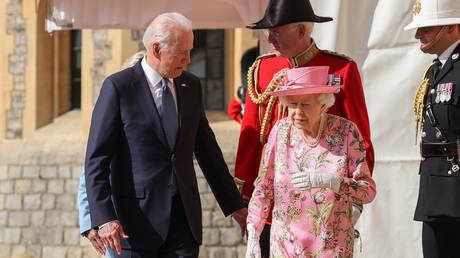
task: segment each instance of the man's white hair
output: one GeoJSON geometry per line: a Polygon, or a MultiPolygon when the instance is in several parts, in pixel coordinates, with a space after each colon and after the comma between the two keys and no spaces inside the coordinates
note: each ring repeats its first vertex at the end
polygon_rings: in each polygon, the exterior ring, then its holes
{"type": "MultiPolygon", "coordinates": [[[[325,107],[324,112],[328,112],[327,111],[335,102],[335,95],[332,93],[322,93],[317,95],[317,99],[320,104],[321,105],[325,105],[325,107]]],[[[279,96],[279,100],[284,106],[288,106],[289,102],[288,97],[290,96],[279,96]]]]}
{"type": "Polygon", "coordinates": [[[166,48],[170,47],[173,32],[172,27],[178,27],[184,30],[188,31],[192,31],[192,22],[182,14],[175,12],[168,13],[164,13],[156,17],[152,23],[148,26],[144,34],[143,39],[144,48],[149,49],[152,43],[157,42],[160,44],[160,48],[166,48]]]}
{"type": "Polygon", "coordinates": [[[292,26],[303,25],[305,28],[307,32],[306,35],[308,35],[308,37],[310,37],[314,27],[314,23],[312,22],[298,22],[296,23],[292,23],[292,26]]]}

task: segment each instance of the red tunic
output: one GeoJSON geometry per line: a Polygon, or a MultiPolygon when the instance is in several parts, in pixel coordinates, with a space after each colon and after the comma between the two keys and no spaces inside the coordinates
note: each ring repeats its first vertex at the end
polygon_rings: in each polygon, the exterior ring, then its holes
{"type": "MultiPolygon", "coordinates": [[[[299,60],[298,66],[329,66],[329,74],[341,75],[343,87],[339,93],[334,95],[336,98],[335,103],[328,111],[328,113],[334,114],[345,118],[352,121],[356,124],[364,139],[366,150],[366,161],[371,171],[373,170],[374,160],[374,153],[370,135],[370,129],[368,115],[361,81],[358,68],[355,62],[337,54],[317,49],[313,44],[309,49],[300,54],[302,56],[299,60]]],[[[249,200],[254,189],[253,185],[258,173],[263,145],[260,141],[259,133],[261,128],[261,124],[265,111],[268,100],[259,106],[253,102],[248,94],[250,89],[248,88],[247,92],[244,118],[243,116],[235,167],[235,176],[237,183],[241,180],[244,181],[242,192],[244,199],[249,200]]],[[[258,75],[256,88],[258,93],[263,93],[270,82],[274,74],[284,68],[292,68],[290,61],[294,63],[293,59],[289,59],[282,57],[269,56],[267,57],[261,57],[261,61],[258,69],[258,75]]],[[[270,122],[266,131],[267,136],[279,117],[278,116],[278,106],[277,103],[270,118],[270,122]]]]}

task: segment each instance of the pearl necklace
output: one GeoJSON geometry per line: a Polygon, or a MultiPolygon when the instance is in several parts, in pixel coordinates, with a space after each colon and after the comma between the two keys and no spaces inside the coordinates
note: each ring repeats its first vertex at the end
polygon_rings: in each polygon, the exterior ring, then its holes
{"type": "Polygon", "coordinates": [[[304,133],[302,131],[301,133],[304,140],[307,144],[308,146],[313,147],[317,146],[320,140],[324,130],[324,124],[326,119],[324,119],[325,115],[321,115],[320,123],[316,137],[312,140],[308,140],[304,133]]]}

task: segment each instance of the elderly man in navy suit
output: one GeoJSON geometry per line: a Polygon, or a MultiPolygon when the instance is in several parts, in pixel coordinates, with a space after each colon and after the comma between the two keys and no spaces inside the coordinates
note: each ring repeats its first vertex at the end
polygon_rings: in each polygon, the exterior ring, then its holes
{"type": "Polygon", "coordinates": [[[184,71],[185,66],[190,63],[190,52],[193,46],[193,35],[191,22],[179,13],[165,13],[156,17],[146,30],[143,41],[147,52],[146,56],[134,66],[112,75],[105,80],[93,112],[85,162],[86,186],[93,228],[98,228],[99,237],[109,247],[117,251],[117,257],[197,257],[202,238],[201,206],[193,160],[194,154],[224,214],[231,215],[244,229],[247,211],[225,163],[220,149],[204,113],[200,81],[196,76],[184,71]]]}

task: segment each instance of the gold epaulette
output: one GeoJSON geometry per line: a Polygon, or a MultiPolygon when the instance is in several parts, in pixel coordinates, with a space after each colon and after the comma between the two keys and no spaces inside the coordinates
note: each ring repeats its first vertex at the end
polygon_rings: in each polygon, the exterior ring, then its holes
{"type": "Polygon", "coordinates": [[[275,52],[271,52],[273,53],[269,53],[261,55],[260,56],[256,58],[256,60],[263,59],[276,56],[275,52]]]}
{"type": "Polygon", "coordinates": [[[429,78],[428,78],[430,68],[436,63],[434,62],[432,63],[426,67],[422,80],[416,92],[413,103],[413,111],[415,115],[416,127],[416,137],[419,130],[422,130],[423,122],[423,115],[425,104],[425,98],[427,93],[427,89],[430,87],[429,78]]]}
{"type": "Polygon", "coordinates": [[[348,61],[352,61],[354,60],[350,57],[346,55],[336,52],[328,50],[322,50],[324,53],[339,57],[347,60],[348,61]]]}

